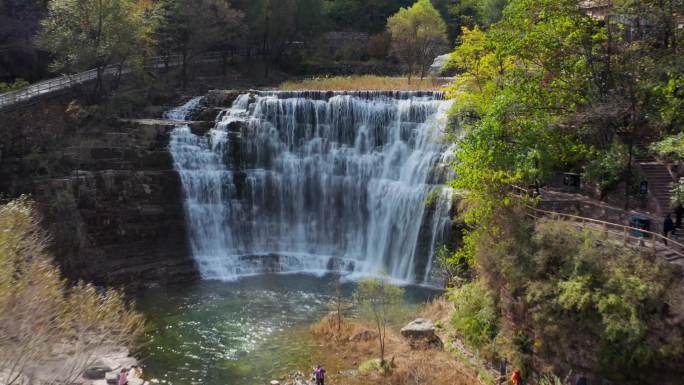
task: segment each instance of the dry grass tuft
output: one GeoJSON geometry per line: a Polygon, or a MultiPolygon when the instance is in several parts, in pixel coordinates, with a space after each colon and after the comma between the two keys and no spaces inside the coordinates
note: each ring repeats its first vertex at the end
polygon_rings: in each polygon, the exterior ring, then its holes
{"type": "Polygon", "coordinates": [[[339,325],[337,315],[335,312],[331,312],[316,323],[311,326],[310,330],[313,335],[319,338],[323,338],[326,340],[332,340],[340,342],[348,341],[350,337],[364,329],[360,325],[351,322],[342,316],[339,325]]]}
{"type": "Polygon", "coordinates": [[[40,225],[41,221],[35,206],[28,198],[23,197],[0,206],[0,383],[72,383],[81,377],[81,373],[94,362],[96,353],[107,347],[130,347],[143,331],[143,318],[126,306],[122,292],[108,290],[102,294],[93,285],[80,283],[71,286],[64,280],[47,249],[50,239],[40,225]],[[70,353],[64,353],[64,346],[68,346],[70,353]]]}
{"type": "Polygon", "coordinates": [[[282,83],[279,87],[280,90],[291,91],[303,90],[322,91],[441,91],[446,85],[443,80],[432,78],[425,78],[422,80],[418,78],[412,78],[410,84],[407,78],[401,77],[386,77],[370,75],[355,75],[353,76],[346,76],[314,78],[297,81],[289,81],[282,83]]]}
{"type": "Polygon", "coordinates": [[[445,296],[440,296],[428,304],[419,312],[418,316],[423,318],[427,318],[433,320],[433,322],[439,321],[446,322],[450,319],[453,305],[449,303],[445,296]]]}
{"type": "Polygon", "coordinates": [[[423,385],[427,384],[436,385],[472,385],[480,382],[476,376],[468,369],[452,356],[448,353],[428,350],[420,350],[418,351],[412,351],[408,357],[397,359],[396,364],[396,368],[389,377],[389,382],[393,385],[423,385]]]}
{"type": "MultiPolygon", "coordinates": [[[[429,349],[412,349],[407,340],[394,330],[388,330],[386,338],[386,359],[390,362],[393,369],[388,375],[375,370],[359,370],[361,366],[368,366],[369,360],[378,359],[378,343],[376,339],[351,342],[348,337],[364,330],[375,330],[371,326],[349,319],[345,319],[340,339],[336,340],[337,320],[335,313],[331,313],[310,328],[321,344],[316,359],[326,364],[329,374],[330,384],[359,385],[470,385],[484,384],[476,371],[458,359],[452,352],[429,349]],[[354,372],[355,375],[344,374],[354,372]]],[[[451,315],[451,307],[446,299],[440,298],[425,306],[418,316],[442,322],[446,325],[451,315]]],[[[445,329],[439,334],[446,334],[445,329]]]]}

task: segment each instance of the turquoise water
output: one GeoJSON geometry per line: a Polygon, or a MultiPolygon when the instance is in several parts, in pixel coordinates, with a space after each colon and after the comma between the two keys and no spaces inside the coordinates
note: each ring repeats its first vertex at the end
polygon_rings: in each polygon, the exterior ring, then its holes
{"type": "MultiPolygon", "coordinates": [[[[235,282],[203,281],[189,285],[174,286],[147,290],[138,298],[138,307],[149,321],[145,347],[137,354],[145,366],[145,378],[172,385],[236,385],[265,384],[272,379],[278,379],[297,370],[306,370],[316,364],[310,358],[317,348],[308,331],[308,327],[328,312],[335,294],[335,279],[329,276],[322,278],[304,275],[265,275],[244,278],[235,282]]],[[[407,287],[405,298],[408,304],[424,303],[439,292],[419,287],[407,287]]],[[[342,285],[344,296],[350,297],[354,287],[353,282],[342,285]]]]}

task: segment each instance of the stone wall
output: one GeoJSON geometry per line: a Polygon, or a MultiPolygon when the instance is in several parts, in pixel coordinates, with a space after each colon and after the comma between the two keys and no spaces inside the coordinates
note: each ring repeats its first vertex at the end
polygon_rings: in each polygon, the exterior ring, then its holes
{"type": "Polygon", "coordinates": [[[180,179],[167,148],[172,126],[122,123],[115,120],[92,117],[97,112],[84,112],[78,122],[64,112],[69,106],[70,99],[66,97],[2,115],[4,123],[0,128],[0,193],[10,198],[22,194],[31,194],[40,207],[53,239],[51,247],[66,276],[73,279],[82,279],[103,285],[125,285],[130,288],[153,284],[194,280],[199,276],[189,249],[185,224],[180,179]]]}

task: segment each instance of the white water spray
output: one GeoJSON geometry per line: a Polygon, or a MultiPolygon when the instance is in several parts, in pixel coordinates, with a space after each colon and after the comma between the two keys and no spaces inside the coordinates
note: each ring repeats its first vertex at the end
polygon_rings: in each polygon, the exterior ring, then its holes
{"type": "MultiPolygon", "coordinates": [[[[179,126],[173,131],[170,148],[183,184],[191,247],[203,278],[229,280],[245,275],[267,272],[304,272],[319,273],[339,269],[355,274],[375,274],[383,272],[400,281],[426,283],[430,280],[434,248],[444,242],[449,231],[452,189],[439,185],[451,176],[447,164],[450,159],[449,150],[442,140],[449,103],[436,94],[411,92],[381,93],[264,92],[239,96],[230,108],[221,113],[214,128],[203,136],[193,134],[189,126],[179,126]]],[[[198,97],[169,113],[168,118],[183,120],[202,101],[198,97]]]]}

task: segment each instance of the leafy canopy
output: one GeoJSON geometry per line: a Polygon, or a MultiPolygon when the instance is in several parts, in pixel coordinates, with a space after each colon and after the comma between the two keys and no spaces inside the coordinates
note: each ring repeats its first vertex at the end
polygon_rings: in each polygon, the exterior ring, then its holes
{"type": "Polygon", "coordinates": [[[485,32],[478,28],[464,29],[460,44],[452,54],[451,64],[463,72],[450,87],[450,95],[455,101],[453,112],[466,132],[457,155],[461,161],[456,165],[459,178],[453,182],[456,187],[466,189],[480,198],[490,196],[499,198],[509,184],[520,182],[531,184],[540,182],[553,170],[573,167],[586,155],[587,149],[567,119],[587,102],[586,90],[592,86],[589,76],[589,64],[585,55],[587,42],[600,41],[603,37],[601,29],[581,12],[576,1],[562,0],[546,0],[538,1],[518,0],[511,2],[504,12],[505,18],[485,32]]]}
{"type": "Polygon", "coordinates": [[[416,68],[420,69],[421,79],[425,74],[426,70],[436,56],[443,52],[448,42],[447,38],[446,25],[439,13],[428,0],[419,0],[409,8],[402,8],[387,20],[387,30],[392,35],[391,48],[392,53],[408,67],[409,77],[416,68]]]}
{"type": "Polygon", "coordinates": [[[103,67],[112,64],[120,64],[142,55],[142,48],[149,25],[148,21],[144,16],[148,3],[138,0],[55,0],[48,3],[48,15],[42,22],[42,29],[39,36],[40,45],[51,52],[55,59],[52,66],[55,71],[65,71],[74,72],[103,67]]]}

